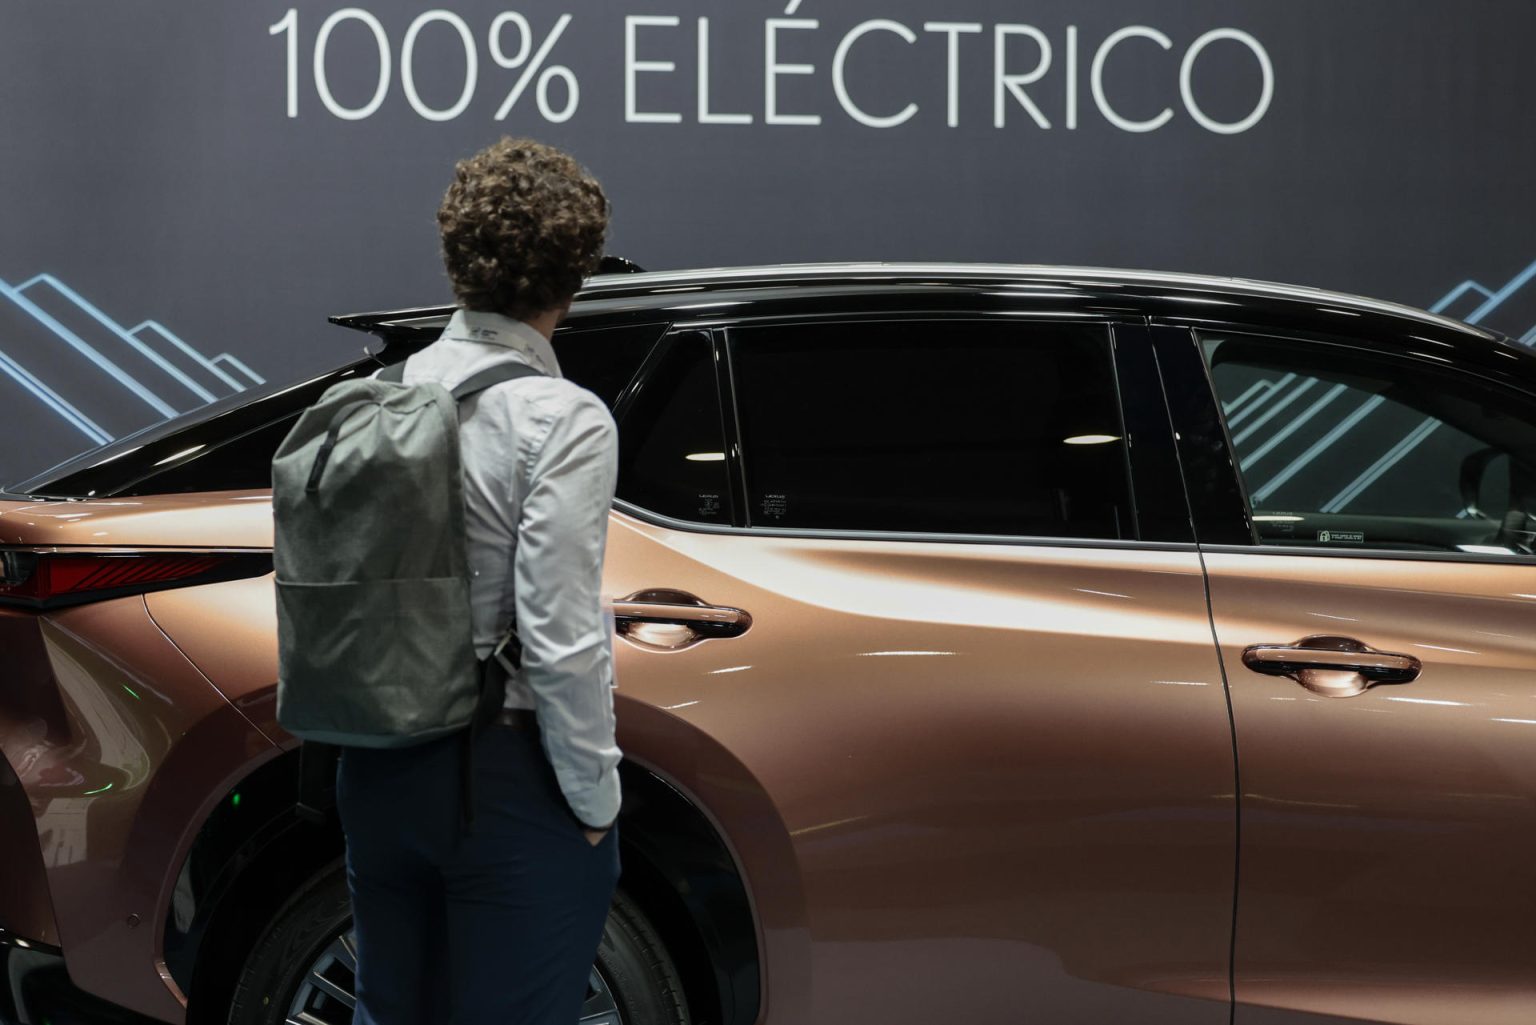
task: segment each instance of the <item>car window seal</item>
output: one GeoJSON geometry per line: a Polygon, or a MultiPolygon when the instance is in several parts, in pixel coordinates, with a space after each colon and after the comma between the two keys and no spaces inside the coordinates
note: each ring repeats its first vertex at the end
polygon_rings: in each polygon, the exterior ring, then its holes
{"type": "Polygon", "coordinates": [[[1059,547],[1141,550],[1194,551],[1197,547],[1196,542],[1146,541],[1134,539],[945,533],[941,532],[840,530],[832,528],[744,527],[672,518],[621,499],[614,499],[613,510],[656,526],[696,533],[707,533],[749,537],[774,537],[833,540],[990,544],[1035,547],[1059,547]]]}
{"type": "Polygon", "coordinates": [[[1371,548],[1352,548],[1294,545],[1258,544],[1252,545],[1204,544],[1198,546],[1201,552],[1213,554],[1258,554],[1278,556],[1301,557],[1359,558],[1381,560],[1491,564],[1530,567],[1536,566],[1536,558],[1513,553],[1507,556],[1487,553],[1371,548]]]}

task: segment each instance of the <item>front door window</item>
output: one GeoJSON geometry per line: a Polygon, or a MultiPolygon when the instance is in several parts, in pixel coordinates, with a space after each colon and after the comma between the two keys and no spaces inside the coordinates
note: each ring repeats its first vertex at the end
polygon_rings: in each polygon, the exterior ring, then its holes
{"type": "Polygon", "coordinates": [[[1237,335],[1205,334],[1202,340],[1261,544],[1446,552],[1531,557],[1536,536],[1536,402],[1473,376],[1418,359],[1392,357],[1344,346],[1237,335]]]}

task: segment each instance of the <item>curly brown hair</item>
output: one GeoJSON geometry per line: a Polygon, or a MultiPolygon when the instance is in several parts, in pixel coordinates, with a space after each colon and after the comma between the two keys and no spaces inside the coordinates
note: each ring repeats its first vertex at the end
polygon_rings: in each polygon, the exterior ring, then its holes
{"type": "Polygon", "coordinates": [[[611,208],[600,184],[563,150],[526,138],[505,138],[455,165],[455,177],[445,194],[437,214],[446,269],[458,301],[468,309],[500,313],[522,319],[563,304],[597,268],[601,258],[611,208]]]}

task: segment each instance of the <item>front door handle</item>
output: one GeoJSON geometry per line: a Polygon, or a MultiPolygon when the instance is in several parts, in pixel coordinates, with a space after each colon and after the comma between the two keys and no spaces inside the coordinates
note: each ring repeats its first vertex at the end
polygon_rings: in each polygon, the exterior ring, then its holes
{"type": "Polygon", "coordinates": [[[663,650],[677,650],[709,638],[740,636],[751,626],[752,616],[740,608],[711,605],[686,592],[669,589],[648,589],[617,600],[613,604],[617,633],[642,647],[663,650]]]}
{"type": "Polygon", "coordinates": [[[1253,645],[1244,650],[1241,660],[1251,670],[1260,674],[1289,677],[1314,693],[1329,697],[1353,697],[1378,684],[1409,683],[1419,676],[1423,664],[1413,656],[1377,651],[1353,638],[1317,635],[1305,638],[1292,645],[1253,645]]]}

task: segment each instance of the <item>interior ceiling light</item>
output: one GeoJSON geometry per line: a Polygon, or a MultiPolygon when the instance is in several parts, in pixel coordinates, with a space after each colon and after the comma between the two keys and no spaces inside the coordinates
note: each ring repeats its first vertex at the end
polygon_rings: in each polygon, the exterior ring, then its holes
{"type": "Polygon", "coordinates": [[[684,457],[690,461],[708,462],[724,460],[724,452],[702,452],[688,454],[684,457]]]}
{"type": "Polygon", "coordinates": [[[1105,444],[1120,441],[1121,437],[1102,434],[1085,434],[1064,438],[1064,443],[1070,445],[1092,445],[1105,444]]]}

